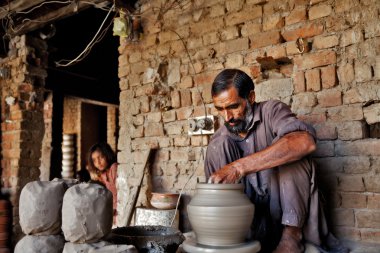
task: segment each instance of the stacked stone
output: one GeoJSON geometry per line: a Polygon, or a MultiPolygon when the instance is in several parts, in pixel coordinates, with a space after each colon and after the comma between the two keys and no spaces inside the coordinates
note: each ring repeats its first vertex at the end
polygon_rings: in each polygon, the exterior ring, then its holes
{"type": "Polygon", "coordinates": [[[63,251],[65,253],[109,252],[120,253],[136,253],[137,251],[134,246],[128,245],[114,245],[102,240],[105,237],[111,232],[113,219],[113,208],[112,193],[101,185],[84,183],[75,185],[68,189],[63,199],[62,212],[62,229],[65,239],[68,241],[65,245],[63,251]]]}
{"type": "Polygon", "coordinates": [[[35,181],[27,184],[21,192],[19,209],[20,223],[22,230],[26,236],[18,242],[15,248],[15,253],[22,253],[26,252],[31,253],[61,253],[63,249],[65,241],[61,233],[61,212],[63,197],[68,186],[62,181],[35,181]]]}

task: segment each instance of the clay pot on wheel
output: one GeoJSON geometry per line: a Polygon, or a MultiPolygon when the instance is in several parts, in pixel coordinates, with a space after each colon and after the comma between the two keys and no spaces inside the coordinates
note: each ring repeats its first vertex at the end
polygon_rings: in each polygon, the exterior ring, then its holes
{"type": "Polygon", "coordinates": [[[253,219],[254,213],[254,206],[243,192],[244,188],[243,184],[214,184],[198,183],[196,189],[196,193],[188,205],[187,209],[189,215],[189,219],[197,238],[197,243],[212,246],[229,246],[244,243],[246,237],[253,219]]]}

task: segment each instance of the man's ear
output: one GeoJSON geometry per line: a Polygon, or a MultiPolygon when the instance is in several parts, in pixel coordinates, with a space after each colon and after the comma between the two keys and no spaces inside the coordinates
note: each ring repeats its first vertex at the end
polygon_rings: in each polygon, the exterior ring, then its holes
{"type": "Polygon", "coordinates": [[[255,92],[252,90],[251,90],[248,96],[248,97],[250,104],[253,104],[255,101],[255,92]]]}

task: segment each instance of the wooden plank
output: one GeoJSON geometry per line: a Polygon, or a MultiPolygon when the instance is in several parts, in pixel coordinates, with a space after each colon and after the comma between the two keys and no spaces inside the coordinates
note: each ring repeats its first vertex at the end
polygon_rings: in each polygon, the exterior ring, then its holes
{"type": "Polygon", "coordinates": [[[45,1],[46,0],[16,0],[12,1],[9,1],[9,5],[7,4],[1,6],[0,11],[0,19],[1,19],[8,15],[9,11],[14,12],[18,12],[23,11],[39,4],[45,1]]]}
{"type": "MultiPolygon", "coordinates": [[[[10,30],[6,31],[13,36],[16,35],[24,34],[31,31],[42,27],[51,22],[65,18],[70,16],[80,11],[84,10],[88,8],[93,7],[93,5],[87,4],[79,1],[77,6],[73,4],[69,4],[61,8],[43,14],[37,18],[33,21],[27,21],[14,27],[14,31],[10,30]]],[[[98,4],[106,1],[104,0],[92,0],[93,4],[98,4]]]]}
{"type": "Polygon", "coordinates": [[[129,226],[131,222],[131,221],[135,208],[139,194],[140,189],[142,184],[145,173],[150,155],[151,153],[151,149],[145,151],[144,156],[144,162],[142,165],[142,169],[141,167],[142,173],[139,175],[138,180],[139,184],[131,188],[128,198],[128,201],[125,210],[125,219],[122,224],[118,225],[125,226],[129,226]]]}

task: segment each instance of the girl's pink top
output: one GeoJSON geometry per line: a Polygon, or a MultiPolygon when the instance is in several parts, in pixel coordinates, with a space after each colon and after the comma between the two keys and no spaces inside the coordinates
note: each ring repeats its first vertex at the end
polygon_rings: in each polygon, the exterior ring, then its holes
{"type": "Polygon", "coordinates": [[[111,191],[113,196],[113,204],[114,214],[117,207],[117,191],[116,187],[117,169],[117,163],[113,163],[110,168],[104,172],[100,174],[100,181],[105,185],[107,189],[111,191]]]}

